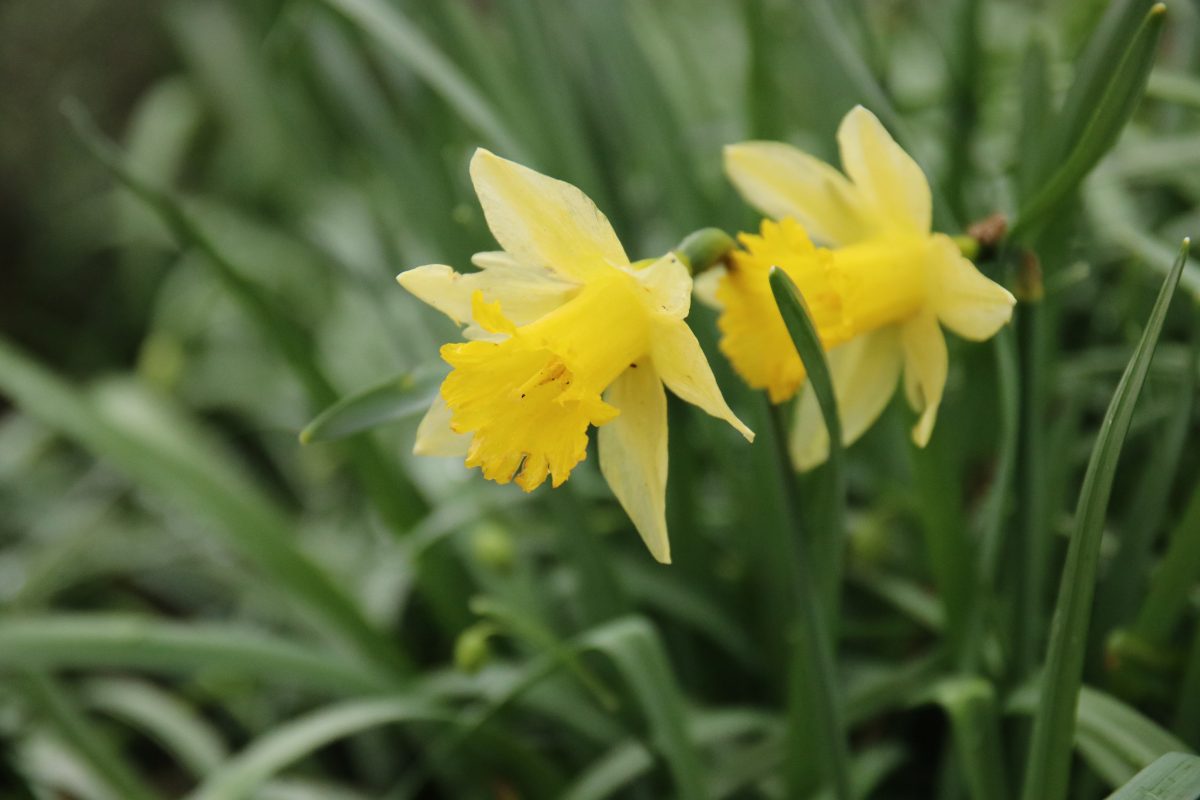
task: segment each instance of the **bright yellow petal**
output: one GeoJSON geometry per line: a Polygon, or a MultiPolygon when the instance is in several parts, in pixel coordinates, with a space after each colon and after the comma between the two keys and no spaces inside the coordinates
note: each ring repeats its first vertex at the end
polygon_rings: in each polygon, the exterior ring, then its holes
{"type": "Polygon", "coordinates": [[[862,106],[857,106],[844,117],[837,134],[843,167],[857,189],[875,206],[880,219],[899,229],[912,233],[927,234],[931,228],[932,201],[928,182],[920,167],[895,141],[875,116],[862,106]]]}
{"type": "Polygon", "coordinates": [[[444,456],[465,457],[469,449],[471,436],[454,432],[451,428],[451,411],[439,393],[418,425],[413,451],[414,455],[427,456],[444,456]]]}
{"type": "MultiPolygon", "coordinates": [[[[855,339],[828,352],[827,356],[842,428],[844,445],[851,445],[877,420],[894,394],[904,360],[899,333],[893,325],[855,339]]],[[[801,388],[790,438],[791,455],[798,470],[808,470],[824,462],[829,453],[829,437],[810,383],[801,388]]]]}
{"type": "MultiPolygon", "coordinates": [[[[472,296],[480,291],[487,302],[500,302],[507,316],[518,326],[530,323],[553,311],[572,297],[580,288],[579,284],[565,281],[543,268],[522,266],[502,254],[480,253],[474,260],[485,269],[474,273],[459,273],[445,265],[430,265],[411,269],[397,276],[398,283],[419,299],[445,314],[458,324],[472,320],[472,296]]],[[[468,338],[476,338],[480,331],[473,325],[467,332],[468,338]]]]}
{"type": "Polygon", "coordinates": [[[628,266],[629,261],[608,220],[585,194],[575,187],[499,157],[484,149],[478,149],[472,159],[469,171],[491,232],[505,250],[522,262],[547,268],[571,280],[585,281],[608,267],[628,266]]]}
{"type": "Polygon", "coordinates": [[[641,269],[634,268],[630,271],[646,292],[649,306],[653,313],[666,315],[680,320],[689,315],[693,282],[689,271],[673,252],[666,255],[641,269]]]}
{"type": "Polygon", "coordinates": [[[963,338],[978,341],[987,340],[1011,319],[1015,298],[1006,289],[983,275],[972,262],[965,258],[949,237],[940,234],[933,236],[930,290],[933,307],[941,323],[963,338]]]}
{"type": "Polygon", "coordinates": [[[901,331],[905,362],[905,383],[906,395],[910,405],[920,416],[912,432],[913,441],[920,447],[924,447],[928,442],[933,430],[946,381],[948,369],[948,357],[945,339],[935,315],[928,312],[914,318],[902,326],[901,331]]]}
{"type": "Polygon", "coordinates": [[[711,415],[728,422],[749,441],[753,441],[755,435],[735,415],[725,401],[701,347],[686,323],[680,320],[662,320],[655,327],[651,335],[651,355],[656,369],[669,389],[683,400],[699,407],[711,415]]]}
{"type": "Polygon", "coordinates": [[[725,172],[746,201],[766,215],[776,219],[793,218],[802,224],[814,240],[826,245],[846,245],[863,239],[870,233],[872,226],[859,190],[834,168],[790,145],[776,142],[748,142],[727,146],[724,151],[725,172]]]}
{"type": "Polygon", "coordinates": [[[605,401],[620,411],[619,416],[597,430],[600,469],[616,497],[632,521],[654,558],[661,563],[671,563],[665,513],[665,498],[668,462],[666,397],[660,379],[649,360],[643,359],[619,376],[605,394],[605,401]]]}
{"type": "Polygon", "coordinates": [[[760,235],[744,233],[738,236],[745,249],[733,252],[730,266],[717,288],[716,297],[723,309],[717,323],[722,335],[720,347],[742,379],[752,388],[767,389],[772,404],[791,399],[805,378],[805,372],[776,304],[769,282],[770,269],[778,266],[795,282],[804,296],[810,314],[826,346],[833,346],[830,336],[839,332],[841,317],[840,302],[828,279],[829,251],[815,248],[800,225],[792,218],[779,221],[763,220],[760,235]]]}

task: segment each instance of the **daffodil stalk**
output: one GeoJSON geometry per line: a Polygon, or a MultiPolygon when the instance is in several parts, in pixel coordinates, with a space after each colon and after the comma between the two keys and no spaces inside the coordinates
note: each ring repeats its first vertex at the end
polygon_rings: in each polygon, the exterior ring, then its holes
{"type": "Polygon", "coordinates": [[[548,480],[557,488],[586,456],[590,429],[597,427],[600,470],[656,560],[671,561],[665,514],[667,467],[667,413],[664,389],[726,421],[750,441],[754,435],[727,406],[699,344],[685,321],[691,307],[692,279],[677,255],[631,263],[607,219],[579,189],[480,149],[471,160],[470,174],[489,226],[504,251],[475,254],[476,273],[460,273],[446,265],[429,265],[403,272],[397,280],[414,295],[465,326],[465,342],[444,345],[440,354],[452,368],[418,430],[414,453],[425,455],[457,455],[497,483],[515,482],[528,493],[548,480]]]}

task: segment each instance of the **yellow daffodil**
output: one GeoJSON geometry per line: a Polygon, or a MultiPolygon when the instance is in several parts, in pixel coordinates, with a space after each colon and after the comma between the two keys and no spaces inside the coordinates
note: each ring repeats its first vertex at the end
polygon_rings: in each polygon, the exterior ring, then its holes
{"type": "Polygon", "coordinates": [[[811,467],[827,458],[828,440],[813,392],[804,384],[804,370],[775,307],[768,284],[769,268],[779,266],[797,283],[826,349],[847,444],[857,439],[884,410],[902,373],[907,399],[919,416],[912,435],[917,446],[924,446],[932,433],[947,376],[948,360],[942,326],[969,340],[987,340],[1010,319],[1014,298],[1007,290],[982,275],[947,235],[931,232],[931,191],[918,164],[900,148],[873,114],[859,106],[845,116],[837,134],[844,174],[789,144],[750,141],[725,148],[726,173],[748,202],[768,216],[759,233],[740,236],[744,250],[732,254],[730,267],[707,281],[714,302],[720,309],[721,348],[749,385],[767,390],[772,401],[779,403],[799,393],[791,445],[799,468],[811,467]]]}
{"type": "Polygon", "coordinates": [[[726,405],[697,340],[685,323],[693,284],[689,272],[674,255],[632,265],[606,218],[580,190],[482,150],[476,151],[469,171],[489,226],[504,252],[478,253],[473,260],[479,272],[459,273],[445,265],[430,265],[403,272],[397,279],[408,291],[466,327],[467,342],[443,346],[441,356],[453,368],[418,430],[414,453],[428,455],[465,455],[468,467],[480,467],[486,478],[532,491],[548,478],[558,487],[586,455],[589,427],[597,426],[601,471],[656,560],[670,562],[665,516],[667,465],[667,417],[664,384],[681,398],[730,423],[750,441],[754,436],[726,405]]]}

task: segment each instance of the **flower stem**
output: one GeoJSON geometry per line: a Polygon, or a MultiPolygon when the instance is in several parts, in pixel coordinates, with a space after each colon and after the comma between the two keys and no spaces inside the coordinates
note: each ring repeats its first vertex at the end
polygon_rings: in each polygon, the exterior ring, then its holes
{"type": "MultiPolygon", "coordinates": [[[[836,800],[852,800],[849,757],[840,686],[837,682],[833,650],[825,613],[821,605],[818,585],[812,573],[812,561],[806,538],[790,528],[779,532],[779,542],[788,542],[790,551],[782,555],[792,564],[794,614],[789,632],[790,652],[788,695],[788,749],[792,754],[785,777],[789,790],[788,796],[803,796],[804,776],[801,753],[823,748],[820,761],[836,800]]],[[[796,474],[787,445],[786,427],[781,406],[771,406],[771,437],[777,458],[787,519],[798,520],[799,502],[796,474]]]]}

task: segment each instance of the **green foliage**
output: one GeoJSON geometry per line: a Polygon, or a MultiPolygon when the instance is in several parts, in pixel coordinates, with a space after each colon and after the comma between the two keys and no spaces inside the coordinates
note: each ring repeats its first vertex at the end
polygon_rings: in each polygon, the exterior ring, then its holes
{"type": "MultiPolygon", "coordinates": [[[[685,798],[1142,798],[1196,800],[1200,722],[1200,501],[1197,411],[1200,269],[1175,254],[1200,221],[1200,15],[1187,3],[978,0],[867,2],[752,0],[294,0],[178,2],[140,5],[137,28],[162,37],[160,75],[128,77],[129,114],[116,114],[85,81],[52,129],[65,143],[4,194],[21,205],[4,229],[30,231],[3,279],[0,396],[0,795],[81,798],[685,798]],[[781,446],[787,419],[739,383],[718,350],[713,313],[695,302],[689,319],[733,408],[760,434],[753,446],[687,404],[671,401],[669,503],[673,566],[652,563],[588,457],[560,490],[496,487],[453,460],[410,457],[416,424],[445,369],[437,352],[457,331],[394,284],[396,272],[430,262],[467,269],[472,252],[495,249],[465,174],[477,145],[581,186],[604,209],[635,260],[677,249],[699,271],[720,261],[732,235],[756,222],[721,173],[721,145],[760,137],[785,140],[832,159],[837,120],[860,101],[873,111],[930,173],[938,229],[954,236],[996,211],[1013,221],[1008,238],[979,250],[979,267],[1020,295],[1015,324],[986,345],[951,341],[951,372],[936,432],[925,452],[909,444],[910,413],[899,400],[866,436],[808,475],[792,474],[781,446]]],[[[840,437],[823,358],[794,289],[780,272],[772,283],[836,444],[840,437]]],[[[0,13],[0,42],[28,35],[39,12],[59,51],[71,49],[51,4],[18,3],[0,13]]],[[[0,134],[0,160],[46,126],[10,113],[0,134]]],[[[73,67],[117,82],[122,55],[73,67]]]]}

